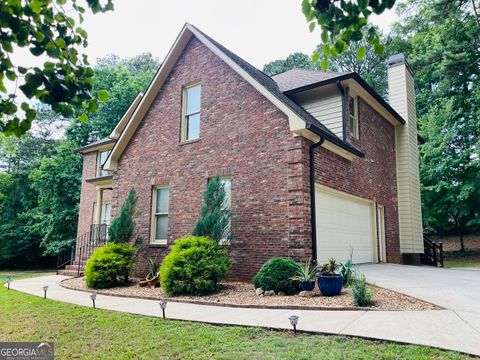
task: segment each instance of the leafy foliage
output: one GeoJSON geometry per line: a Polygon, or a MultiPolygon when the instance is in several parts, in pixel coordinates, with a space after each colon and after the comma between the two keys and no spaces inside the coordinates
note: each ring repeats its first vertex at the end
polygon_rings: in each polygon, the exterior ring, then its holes
{"type": "Polygon", "coordinates": [[[78,209],[80,198],[80,188],[82,168],[82,159],[80,154],[76,153],[71,143],[63,141],[56,146],[54,154],[50,157],[44,157],[41,161],[39,167],[30,173],[29,177],[32,182],[32,188],[38,192],[38,206],[28,212],[32,222],[31,228],[43,237],[41,245],[46,255],[56,255],[60,249],[71,246],[75,241],[77,230],[78,209]]]}
{"type": "Polygon", "coordinates": [[[170,294],[184,294],[203,295],[216,291],[218,286],[218,281],[226,276],[231,264],[227,250],[221,247],[209,238],[205,237],[188,236],[177,240],[170,252],[163,260],[160,271],[161,285],[164,291],[170,294]]]}
{"type": "Polygon", "coordinates": [[[109,242],[116,243],[127,243],[133,235],[135,228],[136,223],[133,219],[136,209],[137,199],[136,190],[132,187],[129,192],[127,197],[122,207],[118,216],[112,220],[111,225],[109,229],[109,242]]]}
{"type": "Polygon", "coordinates": [[[256,288],[261,288],[264,290],[273,290],[276,292],[283,292],[288,295],[295,294],[298,290],[298,282],[292,279],[297,274],[298,266],[296,262],[290,259],[280,258],[272,258],[265,263],[258,272],[253,279],[253,282],[256,288]]]}
{"type": "Polygon", "coordinates": [[[209,182],[203,196],[203,202],[200,213],[200,217],[195,226],[192,233],[195,236],[205,236],[210,238],[216,242],[228,238],[230,215],[229,211],[225,209],[226,197],[224,186],[219,176],[217,176],[209,182]]]}
{"type": "Polygon", "coordinates": [[[152,279],[158,276],[159,275],[160,267],[161,264],[157,258],[149,258],[148,261],[148,267],[149,271],[146,278],[148,279],[146,280],[152,279]]]}
{"type": "Polygon", "coordinates": [[[91,142],[108,136],[116,125],[137,95],[146,90],[161,63],[149,53],[144,53],[132,58],[121,60],[117,56],[112,55],[99,59],[95,68],[94,89],[108,89],[109,93],[108,100],[100,103],[97,111],[91,115],[88,122],[83,122],[77,119],[73,120],[72,125],[67,131],[69,139],[75,142],[77,146],[83,146],[91,142]]]}
{"type": "Polygon", "coordinates": [[[263,72],[270,76],[272,76],[293,69],[299,69],[318,70],[319,66],[311,60],[311,59],[308,55],[301,53],[297,52],[292,54],[291,54],[285,59],[275,60],[269,63],[265,64],[263,68],[263,72]]]}
{"type": "Polygon", "coordinates": [[[296,263],[297,267],[295,276],[291,277],[291,280],[299,282],[311,282],[316,280],[317,274],[317,268],[311,263],[311,259],[307,260],[304,265],[296,263]]]}
{"type": "MultiPolygon", "coordinates": [[[[50,105],[55,112],[66,117],[72,117],[75,110],[81,110],[81,119],[86,120],[86,113],[92,113],[98,108],[99,100],[105,99],[107,95],[105,90],[98,90],[95,95],[92,94],[94,72],[90,67],[86,56],[79,53],[79,47],[88,47],[87,32],[76,24],[83,22],[83,14],[86,9],[78,4],[76,0],[36,0],[28,1],[16,0],[14,1],[1,1],[0,6],[0,39],[1,43],[0,56],[0,131],[7,135],[21,135],[30,129],[37,112],[30,105],[30,101],[22,101],[19,108],[15,102],[18,97],[16,91],[17,87],[27,99],[35,99],[44,104],[50,105]],[[18,48],[27,48],[32,56],[38,57],[43,55],[48,57],[48,61],[44,62],[43,66],[27,67],[15,62],[13,55],[18,48]],[[13,93],[7,91],[7,81],[15,84],[13,93]],[[77,14],[77,21],[70,15],[77,14]]],[[[90,0],[86,2],[91,11],[95,13],[113,10],[112,0],[107,0],[106,5],[102,6],[99,0],[90,0]]]]}
{"type": "Polygon", "coordinates": [[[354,301],[357,306],[364,307],[372,305],[374,296],[372,290],[368,287],[365,276],[364,274],[359,273],[355,275],[353,280],[352,291],[352,296],[354,301]]]}
{"type": "MultiPolygon", "coordinates": [[[[310,32],[314,30],[316,25],[321,26],[321,38],[323,43],[322,52],[316,51],[313,57],[315,62],[322,58],[321,67],[325,71],[329,65],[329,57],[333,58],[345,53],[351,44],[363,40],[373,47],[374,53],[380,55],[384,52],[384,45],[381,43],[377,28],[369,24],[368,20],[371,14],[381,14],[386,10],[392,8],[397,0],[362,0],[354,1],[332,0],[302,0],[302,11],[309,25],[310,32]]],[[[366,46],[362,45],[357,49],[357,56],[360,60],[366,55],[367,50],[366,46]]]]}
{"type": "Polygon", "coordinates": [[[355,269],[353,268],[353,264],[351,259],[349,259],[349,260],[340,266],[340,273],[342,276],[343,280],[343,284],[347,286],[351,286],[354,280],[355,276],[355,269]]]}
{"type": "MultiPolygon", "coordinates": [[[[383,97],[387,99],[387,70],[385,62],[395,49],[390,47],[391,41],[390,37],[385,37],[380,30],[375,28],[381,40],[386,46],[385,51],[380,55],[374,53],[373,46],[364,39],[360,41],[352,43],[345,52],[329,59],[329,70],[335,72],[349,73],[350,72],[356,72],[383,97]],[[364,56],[359,57],[358,52],[363,46],[366,50],[364,56]]],[[[293,69],[321,70],[318,62],[314,62],[307,54],[299,53],[293,53],[286,58],[273,61],[264,65],[263,70],[267,75],[271,76],[293,69]]],[[[315,51],[323,53],[324,44],[319,44],[315,51]]]]}
{"type": "Polygon", "coordinates": [[[98,289],[109,288],[127,283],[128,281],[129,274],[133,266],[133,260],[135,252],[135,248],[129,245],[123,244],[115,244],[109,243],[95,250],[87,262],[85,269],[85,280],[88,287],[98,289]]]}
{"type": "Polygon", "coordinates": [[[441,233],[456,231],[460,236],[461,248],[463,249],[463,234],[467,231],[475,229],[480,221],[480,158],[480,62],[480,29],[477,16],[470,1],[449,1],[417,0],[408,2],[400,8],[403,15],[402,23],[396,25],[393,44],[397,49],[405,52],[415,73],[417,93],[417,110],[420,134],[427,142],[420,147],[421,165],[420,169],[424,224],[428,232],[441,233]]]}
{"type": "Polygon", "coordinates": [[[330,258],[327,263],[323,264],[320,270],[320,274],[323,276],[333,276],[337,275],[340,268],[340,265],[336,263],[336,259],[332,258],[330,258]]]}

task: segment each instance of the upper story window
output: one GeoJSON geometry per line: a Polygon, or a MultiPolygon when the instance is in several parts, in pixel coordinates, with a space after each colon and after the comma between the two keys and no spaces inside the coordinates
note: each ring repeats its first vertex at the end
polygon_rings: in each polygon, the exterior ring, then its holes
{"type": "Polygon", "coordinates": [[[181,132],[181,140],[184,141],[198,139],[200,134],[200,115],[201,93],[201,85],[197,83],[197,84],[189,86],[184,88],[183,93],[183,110],[181,132]]]}
{"type": "Polygon", "coordinates": [[[100,151],[98,155],[97,170],[97,176],[106,176],[111,175],[111,172],[107,170],[104,170],[103,168],[108,157],[110,153],[110,150],[106,150],[108,151],[100,151]]]}
{"type": "Polygon", "coordinates": [[[356,139],[360,138],[359,137],[359,133],[358,112],[358,97],[349,96],[349,128],[350,136],[356,139]]]}

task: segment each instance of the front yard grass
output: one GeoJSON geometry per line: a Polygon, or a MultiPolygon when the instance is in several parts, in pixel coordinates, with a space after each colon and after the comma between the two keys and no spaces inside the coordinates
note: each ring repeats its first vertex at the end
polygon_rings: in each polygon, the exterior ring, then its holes
{"type": "Polygon", "coordinates": [[[57,359],[193,359],[353,359],[465,359],[469,357],[453,352],[447,352],[432,348],[337,336],[332,336],[301,334],[295,337],[290,333],[262,329],[224,326],[216,326],[198,323],[174,321],[82,307],[32,296],[11,290],[6,290],[3,286],[5,272],[1,272],[0,285],[0,341],[46,341],[55,343],[55,354],[57,359]]]}
{"type": "Polygon", "coordinates": [[[456,268],[460,267],[461,268],[480,267],[480,250],[466,250],[465,252],[457,251],[453,251],[445,252],[444,262],[444,266],[448,268],[456,268]]]}

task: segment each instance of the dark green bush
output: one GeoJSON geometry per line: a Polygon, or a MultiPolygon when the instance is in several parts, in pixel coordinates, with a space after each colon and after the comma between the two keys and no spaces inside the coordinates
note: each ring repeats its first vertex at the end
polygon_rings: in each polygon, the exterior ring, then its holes
{"type": "Polygon", "coordinates": [[[86,264],[85,273],[85,279],[88,287],[97,289],[108,288],[127,283],[129,274],[132,268],[135,248],[129,245],[108,243],[108,244],[97,249],[92,255],[86,264]]]}
{"type": "Polygon", "coordinates": [[[227,250],[221,247],[211,239],[204,237],[187,236],[176,241],[171,251],[163,260],[160,271],[161,286],[166,293],[173,294],[185,294],[202,295],[217,291],[218,281],[226,276],[231,264],[227,250]]]}
{"type": "Polygon", "coordinates": [[[253,279],[253,282],[256,288],[261,288],[264,290],[273,290],[276,292],[283,292],[288,295],[292,295],[299,291],[299,282],[291,279],[295,276],[298,268],[296,262],[290,259],[280,258],[272,258],[265,263],[253,279]]]}
{"type": "Polygon", "coordinates": [[[135,214],[137,201],[137,197],[135,189],[132,187],[129,192],[127,197],[122,206],[119,215],[113,219],[111,225],[109,229],[109,242],[116,243],[128,243],[133,234],[135,229],[136,224],[133,218],[135,214]]]}

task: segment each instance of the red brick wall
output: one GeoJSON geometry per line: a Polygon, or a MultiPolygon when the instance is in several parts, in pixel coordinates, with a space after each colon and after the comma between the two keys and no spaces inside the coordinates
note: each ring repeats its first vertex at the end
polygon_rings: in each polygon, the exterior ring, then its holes
{"type": "Polygon", "coordinates": [[[184,51],[120,159],[114,182],[114,193],[113,214],[117,213],[130,188],[135,187],[138,194],[138,214],[136,218],[138,234],[145,239],[139,255],[137,275],[145,275],[147,259],[151,257],[163,257],[169,250],[175,239],[191,233],[198,216],[203,194],[209,177],[219,174],[232,177],[232,227],[231,256],[233,260],[232,277],[241,278],[251,278],[266,260],[274,256],[292,256],[303,259],[307,250],[305,244],[310,242],[308,199],[305,186],[308,182],[308,166],[303,149],[305,143],[300,139],[295,139],[290,132],[287,117],[196,39],[192,39],[184,51]],[[200,140],[187,144],[180,144],[182,86],[198,79],[202,84],[200,140]],[[169,185],[170,192],[168,247],[149,245],[150,233],[152,188],[156,185],[169,185]]]}
{"type": "MultiPolygon", "coordinates": [[[[90,225],[95,222],[94,215],[94,210],[97,198],[96,190],[94,185],[86,182],[87,179],[93,178],[96,176],[97,164],[97,150],[83,155],[83,166],[82,177],[81,192],[79,212],[79,217],[77,233],[77,237],[87,233],[90,229],[90,225]]],[[[112,202],[112,191],[105,189],[103,193],[103,202],[112,202]]]]}
{"type": "Polygon", "coordinates": [[[91,152],[83,155],[83,165],[82,178],[81,191],[77,237],[80,236],[89,231],[90,225],[92,223],[94,204],[96,200],[96,195],[95,186],[86,182],[86,180],[95,177],[96,171],[97,152],[91,152]]]}
{"type": "Polygon", "coordinates": [[[395,128],[383,118],[365,102],[359,98],[359,140],[351,139],[349,140],[365,153],[365,158],[356,158],[352,161],[347,160],[323,148],[317,148],[315,156],[315,175],[317,183],[348,193],[372,200],[385,207],[385,225],[387,261],[397,263],[401,261],[399,242],[399,231],[397,201],[396,175],[395,128]]]}
{"type": "MultiPolygon", "coordinates": [[[[232,223],[233,237],[230,248],[233,261],[232,278],[251,278],[264,262],[274,256],[292,257],[297,260],[304,260],[311,256],[310,200],[309,179],[309,141],[291,136],[287,117],[197,40],[193,38],[187,46],[120,159],[113,183],[112,217],[116,215],[132,185],[138,192],[137,236],[143,237],[144,241],[140,249],[136,275],[145,275],[148,257],[163,258],[177,238],[190,234],[197,219],[208,178],[217,174],[232,177],[232,223]],[[186,144],[180,144],[182,86],[197,80],[202,84],[200,140],[186,144]],[[156,185],[168,185],[170,190],[168,246],[150,245],[150,236],[152,188],[156,185]]],[[[394,128],[364,102],[360,101],[360,141],[353,141],[367,156],[349,161],[320,147],[316,154],[316,181],[327,186],[375,201],[385,206],[387,257],[390,262],[400,262],[396,189],[394,128]]],[[[83,181],[80,211],[79,234],[87,231],[92,219],[95,196],[94,186],[83,181]]],[[[84,161],[84,180],[95,175],[95,155],[86,154],[84,161]]]]}

